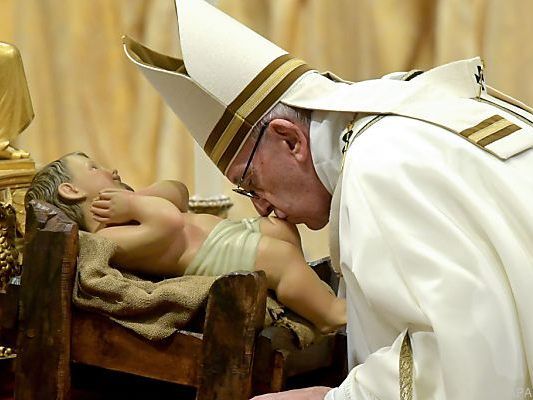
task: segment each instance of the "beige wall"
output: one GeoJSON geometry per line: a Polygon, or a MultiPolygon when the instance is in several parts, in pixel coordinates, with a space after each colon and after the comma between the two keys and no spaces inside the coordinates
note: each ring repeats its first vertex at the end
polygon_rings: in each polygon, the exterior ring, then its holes
{"type": "MultiPolygon", "coordinates": [[[[0,0],[0,39],[16,44],[22,53],[37,118],[20,139],[20,146],[30,151],[37,162],[46,162],[70,151],[83,150],[107,165],[118,167],[122,176],[134,186],[141,186],[163,177],[183,180],[194,194],[195,175],[193,143],[183,126],[162,103],[154,91],[127,62],[122,53],[120,37],[125,32],[164,53],[177,54],[176,30],[172,0],[0,0]]],[[[533,53],[531,49],[533,4],[530,0],[378,0],[219,0],[220,7],[319,69],[329,69],[348,79],[355,80],[377,77],[390,71],[420,68],[480,54],[485,59],[487,79],[501,89],[529,103],[533,103],[533,90],[529,76],[533,66],[533,53]]],[[[315,258],[327,254],[327,233],[310,235],[306,231],[304,240],[309,258],[315,258]]],[[[250,204],[233,196],[229,184],[223,183],[223,191],[235,200],[230,217],[253,216],[250,204]]]]}

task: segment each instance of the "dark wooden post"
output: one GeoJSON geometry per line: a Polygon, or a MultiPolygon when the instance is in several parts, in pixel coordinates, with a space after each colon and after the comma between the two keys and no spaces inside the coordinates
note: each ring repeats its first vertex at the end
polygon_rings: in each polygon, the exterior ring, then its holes
{"type": "Polygon", "coordinates": [[[197,400],[246,400],[250,398],[251,390],[251,375],[255,338],[259,331],[263,327],[266,303],[266,279],[263,272],[245,273],[236,272],[220,277],[213,283],[208,300],[204,330],[204,338],[203,359],[201,363],[197,400]]]}
{"type": "MultiPolygon", "coordinates": [[[[335,386],[342,382],[347,373],[346,334],[338,332],[334,335],[330,335],[304,349],[297,347],[294,335],[286,327],[271,326],[262,330],[256,340],[253,374],[253,381],[252,394],[256,395],[271,392],[277,392],[285,389],[288,378],[307,373],[320,369],[324,379],[316,384],[335,386]]],[[[321,279],[337,291],[339,283],[339,275],[332,270],[329,258],[323,258],[309,264],[321,279]]]]}
{"type": "Polygon", "coordinates": [[[16,361],[16,374],[15,396],[17,400],[65,400],[69,398],[70,390],[70,354],[71,322],[70,318],[72,289],[76,258],[78,250],[78,227],[59,211],[48,205],[32,201],[29,206],[27,212],[23,273],[21,278],[19,331],[17,341],[18,355],[16,361]]]}

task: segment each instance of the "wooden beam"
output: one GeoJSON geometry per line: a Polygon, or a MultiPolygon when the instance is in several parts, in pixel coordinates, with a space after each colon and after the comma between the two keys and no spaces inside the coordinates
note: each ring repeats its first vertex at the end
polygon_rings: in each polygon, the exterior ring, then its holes
{"type": "Polygon", "coordinates": [[[49,213],[49,208],[37,202],[29,202],[27,215],[23,270],[21,280],[19,330],[16,348],[21,349],[16,360],[16,375],[15,395],[18,400],[54,399],[65,400],[69,398],[70,390],[70,321],[72,288],[76,257],[78,250],[78,229],[76,224],[69,220],[61,213],[49,213]]]}
{"type": "Polygon", "coordinates": [[[255,338],[259,331],[263,327],[266,304],[266,279],[263,272],[245,273],[234,272],[218,278],[212,286],[208,300],[204,330],[204,349],[197,395],[197,400],[214,400],[219,399],[246,400],[250,398],[251,390],[251,377],[255,338]]]}

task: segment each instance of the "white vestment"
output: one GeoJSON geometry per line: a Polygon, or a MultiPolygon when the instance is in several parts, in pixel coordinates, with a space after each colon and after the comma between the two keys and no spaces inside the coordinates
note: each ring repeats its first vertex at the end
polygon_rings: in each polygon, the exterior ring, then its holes
{"type": "MultiPolygon", "coordinates": [[[[410,334],[414,364],[414,391],[416,399],[516,399],[532,393],[533,367],[533,150],[497,149],[500,158],[447,129],[446,118],[454,119],[457,112],[437,111],[438,124],[402,116],[386,116],[358,133],[374,116],[364,116],[356,121],[355,136],[347,152],[342,170],[339,215],[340,264],[346,289],[348,319],[349,363],[352,369],[345,381],[326,395],[327,400],[353,399],[399,399],[399,353],[406,329],[410,334]]],[[[322,111],[314,111],[311,126],[311,147],[316,170],[323,184],[333,193],[341,170],[341,131],[354,114],[322,111]]],[[[499,114],[519,129],[520,135],[533,135],[532,114],[522,112],[520,116],[483,103],[488,114],[499,114]]]]}

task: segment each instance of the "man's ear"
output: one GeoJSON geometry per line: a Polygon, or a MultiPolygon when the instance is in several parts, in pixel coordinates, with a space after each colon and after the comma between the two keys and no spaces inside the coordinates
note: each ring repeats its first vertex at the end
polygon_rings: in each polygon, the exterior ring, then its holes
{"type": "Polygon", "coordinates": [[[283,141],[289,149],[292,155],[299,161],[305,161],[310,156],[308,137],[299,125],[287,120],[279,118],[280,119],[274,119],[270,122],[269,126],[273,132],[277,135],[279,139],[283,141]]]}
{"type": "Polygon", "coordinates": [[[60,197],[66,200],[77,201],[82,200],[86,198],[86,194],[76,186],[71,183],[67,182],[68,183],[61,183],[58,188],[58,193],[60,197]]]}

